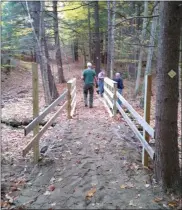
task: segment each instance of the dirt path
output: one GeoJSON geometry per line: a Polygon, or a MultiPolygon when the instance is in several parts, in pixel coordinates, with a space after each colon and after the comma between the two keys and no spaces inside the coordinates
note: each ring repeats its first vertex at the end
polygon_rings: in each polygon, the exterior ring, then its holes
{"type": "Polygon", "coordinates": [[[141,161],[141,148],[134,136],[127,126],[123,123],[114,122],[109,116],[103,104],[97,96],[95,96],[94,105],[94,109],[84,108],[81,89],[78,89],[77,94],[77,106],[76,113],[73,119],[56,125],[53,129],[57,136],[54,137],[50,136],[41,143],[47,145],[48,149],[42,161],[34,169],[29,177],[29,181],[16,200],[15,199],[16,206],[24,205],[28,208],[41,209],[58,209],[62,208],[71,209],[127,209],[138,208],[161,209],[160,204],[154,201],[155,197],[159,195],[160,191],[158,187],[152,184],[148,170],[142,168],[141,161]],[[48,187],[52,186],[52,192],[48,187]]]}
{"type": "MultiPolygon", "coordinates": [[[[170,200],[162,193],[160,187],[155,184],[152,178],[153,170],[142,168],[141,159],[141,145],[132,132],[122,119],[118,116],[118,121],[114,121],[109,115],[99,97],[95,93],[94,100],[94,108],[84,107],[82,91],[82,82],[80,78],[81,71],[74,72],[70,75],[77,78],[77,106],[75,115],[72,120],[67,120],[65,111],[58,117],[56,127],[49,129],[40,144],[40,148],[48,146],[47,150],[44,154],[42,161],[34,167],[27,158],[21,161],[26,161],[26,167],[24,162],[21,164],[20,158],[17,163],[11,165],[11,170],[12,176],[16,176],[14,168],[19,169],[21,179],[25,178],[26,184],[21,187],[20,191],[13,190],[13,180],[8,195],[14,198],[14,207],[24,206],[24,208],[39,209],[137,209],[141,208],[146,209],[164,209],[168,208],[167,202],[170,200]]],[[[6,173],[6,166],[8,173],[10,165],[3,166],[3,173],[6,173]]],[[[31,152],[28,157],[32,156],[31,152]]]]}

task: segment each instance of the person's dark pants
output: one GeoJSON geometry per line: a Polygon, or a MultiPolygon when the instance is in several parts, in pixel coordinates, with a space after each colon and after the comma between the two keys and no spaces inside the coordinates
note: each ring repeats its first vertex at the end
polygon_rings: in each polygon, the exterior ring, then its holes
{"type": "Polygon", "coordinates": [[[86,107],[88,105],[87,100],[88,92],[89,94],[89,106],[92,107],[93,105],[93,100],[94,86],[93,84],[85,84],[83,89],[84,95],[84,100],[86,107]]]}

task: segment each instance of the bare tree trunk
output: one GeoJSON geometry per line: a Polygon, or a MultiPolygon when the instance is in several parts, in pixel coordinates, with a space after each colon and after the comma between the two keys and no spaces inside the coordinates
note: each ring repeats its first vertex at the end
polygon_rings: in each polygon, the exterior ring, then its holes
{"type": "Polygon", "coordinates": [[[112,2],[112,19],[111,34],[111,49],[110,47],[111,55],[110,74],[110,78],[113,78],[113,74],[114,62],[114,49],[115,37],[114,39],[115,31],[115,15],[116,5],[116,1],[114,0],[112,2]]]}
{"type": "Polygon", "coordinates": [[[108,17],[108,21],[107,36],[107,75],[110,76],[111,60],[110,48],[111,44],[111,4],[110,0],[107,0],[107,5],[108,17]]]}
{"type": "Polygon", "coordinates": [[[45,102],[47,106],[49,104],[58,97],[58,93],[56,87],[53,76],[52,75],[48,60],[48,54],[47,45],[45,40],[45,36],[44,17],[44,12],[39,12],[44,10],[44,2],[43,2],[37,1],[39,2],[29,2],[29,4],[31,7],[31,15],[34,21],[33,22],[33,26],[35,33],[35,39],[37,42],[36,48],[36,52],[40,66],[44,91],[45,102]]]}
{"type": "Polygon", "coordinates": [[[95,68],[97,75],[100,71],[100,35],[99,26],[100,28],[99,21],[99,5],[98,1],[95,1],[94,16],[95,14],[95,33],[96,39],[95,54],[96,57],[95,60],[96,70],[95,68]]]}
{"type": "MultiPolygon", "coordinates": [[[[154,49],[154,47],[149,47],[148,51],[147,62],[145,71],[145,75],[153,73],[152,72],[152,61],[154,49]]],[[[154,46],[155,43],[156,31],[158,23],[158,17],[154,17],[151,26],[150,42],[149,43],[150,46],[154,46]]],[[[144,105],[144,98],[145,82],[145,78],[143,81],[143,87],[142,91],[143,93],[141,98],[140,105],[143,109],[144,105]]],[[[160,4],[156,1],[154,6],[155,8],[154,7],[154,12],[153,14],[154,16],[158,14],[158,4],[160,4]]]]}
{"type": "MultiPolygon", "coordinates": [[[[139,91],[140,84],[140,80],[142,67],[142,59],[143,61],[144,51],[143,46],[140,47],[140,52],[138,64],[137,76],[136,80],[135,91],[135,95],[137,95],[139,91]]],[[[144,43],[146,34],[147,20],[147,18],[144,18],[143,23],[142,33],[141,42],[141,46],[144,43]]],[[[144,4],[144,16],[147,16],[148,14],[148,1],[145,1],[144,4]]]]}
{"type": "Polygon", "coordinates": [[[91,17],[90,12],[90,5],[88,5],[88,22],[89,36],[89,59],[91,63],[92,58],[91,57],[91,26],[90,21],[91,17]]]}
{"type": "Polygon", "coordinates": [[[179,95],[178,88],[178,68],[179,56],[180,34],[180,11],[179,2],[172,1],[170,2],[160,2],[160,24],[160,30],[158,59],[157,78],[156,114],[155,121],[155,129],[156,133],[155,138],[156,141],[155,146],[156,146],[155,153],[155,174],[157,180],[162,182],[163,189],[179,187],[181,188],[179,184],[180,171],[179,166],[178,141],[178,130],[177,125],[178,115],[177,117],[178,109],[178,99],[179,95]],[[172,70],[177,74],[173,77],[170,77],[168,74],[172,70]]]}
{"type": "Polygon", "coordinates": [[[75,61],[78,61],[78,40],[76,38],[74,41],[74,53],[75,61]]]}
{"type": "Polygon", "coordinates": [[[56,54],[56,58],[58,73],[58,82],[60,83],[64,83],[65,81],[63,69],[62,62],[61,47],[60,47],[59,30],[58,22],[57,5],[57,1],[53,1],[53,6],[54,22],[54,30],[55,42],[56,54]]]}

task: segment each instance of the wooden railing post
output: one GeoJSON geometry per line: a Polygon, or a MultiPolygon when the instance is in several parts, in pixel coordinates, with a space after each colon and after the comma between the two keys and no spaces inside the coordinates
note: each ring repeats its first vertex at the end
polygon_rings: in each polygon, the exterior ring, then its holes
{"type": "Polygon", "coordinates": [[[116,108],[117,96],[116,94],[117,90],[117,83],[114,83],[113,92],[114,95],[113,100],[113,116],[115,117],[117,113],[117,106],[116,108]]]}
{"type": "MultiPolygon", "coordinates": [[[[144,105],[144,119],[149,125],[150,123],[150,116],[151,100],[152,84],[152,75],[146,75],[145,78],[145,88],[144,105]]],[[[144,148],[143,146],[142,155],[142,162],[144,166],[148,167],[148,154],[144,148]]],[[[150,137],[148,133],[144,130],[143,131],[143,136],[146,141],[149,142],[150,137]]]]}
{"type": "Polygon", "coordinates": [[[67,82],[67,90],[68,88],[67,99],[68,102],[67,107],[67,118],[70,119],[71,119],[71,87],[72,83],[71,82],[67,82]]]}
{"type": "MultiPolygon", "coordinates": [[[[32,63],[32,77],[33,93],[33,118],[36,118],[39,114],[39,105],[38,88],[38,67],[37,63],[32,63]]],[[[33,148],[34,158],[34,162],[37,163],[39,159],[39,141],[38,141],[34,144],[33,148]]],[[[38,126],[37,124],[33,130],[33,135],[36,136],[36,135],[39,131],[39,123],[38,126]]]]}

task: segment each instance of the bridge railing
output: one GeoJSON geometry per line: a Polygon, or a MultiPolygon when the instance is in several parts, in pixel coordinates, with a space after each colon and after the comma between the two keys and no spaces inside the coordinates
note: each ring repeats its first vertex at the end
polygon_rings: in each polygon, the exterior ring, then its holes
{"type": "Polygon", "coordinates": [[[36,111],[36,113],[35,114],[35,110],[38,110],[38,75],[37,64],[33,63],[32,65],[33,75],[33,106],[34,118],[31,123],[24,128],[24,135],[26,136],[32,131],[34,131],[34,136],[31,141],[27,144],[23,150],[23,156],[25,156],[33,147],[34,155],[34,161],[38,163],[39,157],[39,141],[41,137],[51,125],[63,110],[67,107],[67,118],[70,119],[73,115],[75,110],[76,104],[76,78],[72,79],[67,82],[67,89],[52,103],[40,114],[36,111]],[[51,117],[41,130],[39,130],[39,124],[46,116],[48,114],[58,105],[64,101],[63,105],[59,108],[57,112],[51,117]],[[67,99],[65,102],[64,100],[67,95],[67,99]]]}
{"type": "MultiPolygon", "coordinates": [[[[144,149],[151,158],[153,161],[154,157],[154,153],[155,153],[152,147],[149,145],[148,141],[149,140],[145,138],[145,135],[142,135],[136,126],[128,116],[122,107],[125,107],[132,115],[138,123],[148,135],[152,138],[154,138],[154,129],[146,122],[144,118],[137,113],[137,112],[117,90],[117,83],[112,80],[106,77],[104,80],[104,97],[106,101],[106,102],[112,111],[114,117],[115,116],[118,109],[119,111],[132,130],[140,141],[144,149]],[[121,106],[118,102],[118,98],[121,102],[122,104],[121,106]]],[[[144,154],[142,157],[142,161],[145,166],[149,165],[148,164],[148,161],[144,161],[145,157],[146,158],[144,154]]]]}

